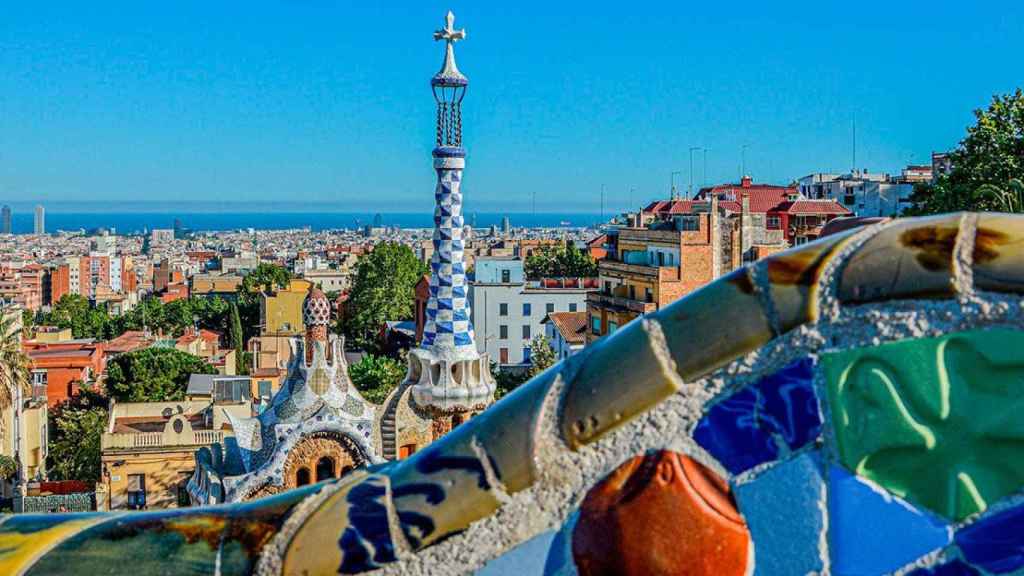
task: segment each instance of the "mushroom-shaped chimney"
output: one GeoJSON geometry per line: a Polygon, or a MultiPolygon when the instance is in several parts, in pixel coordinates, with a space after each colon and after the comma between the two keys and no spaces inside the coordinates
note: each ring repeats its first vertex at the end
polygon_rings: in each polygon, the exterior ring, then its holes
{"type": "Polygon", "coordinates": [[[307,358],[307,362],[311,361],[315,343],[320,342],[325,348],[328,338],[328,330],[331,314],[331,304],[325,294],[317,287],[312,285],[303,302],[303,321],[306,327],[306,339],[305,346],[307,358]]]}

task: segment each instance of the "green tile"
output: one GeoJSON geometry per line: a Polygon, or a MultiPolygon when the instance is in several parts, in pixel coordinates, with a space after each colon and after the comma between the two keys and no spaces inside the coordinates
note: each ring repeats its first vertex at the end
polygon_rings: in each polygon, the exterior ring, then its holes
{"type": "Polygon", "coordinates": [[[844,465],[895,494],[956,521],[980,511],[1024,486],[1024,401],[1024,332],[1001,330],[958,333],[939,338],[910,340],[823,355],[822,359],[839,458],[844,465]]]}

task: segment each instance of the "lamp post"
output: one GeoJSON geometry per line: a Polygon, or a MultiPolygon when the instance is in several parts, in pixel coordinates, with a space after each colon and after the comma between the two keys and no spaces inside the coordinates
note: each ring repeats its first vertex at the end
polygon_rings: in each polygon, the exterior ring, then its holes
{"type": "Polygon", "coordinates": [[[674,178],[675,179],[675,175],[681,175],[682,171],[674,171],[670,173],[671,189],[670,187],[671,195],[671,200],[678,200],[678,196],[674,178]]]}

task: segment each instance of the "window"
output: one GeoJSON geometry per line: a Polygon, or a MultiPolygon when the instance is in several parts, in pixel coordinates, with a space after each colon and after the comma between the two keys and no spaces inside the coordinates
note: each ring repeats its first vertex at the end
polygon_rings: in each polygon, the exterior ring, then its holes
{"type": "Polygon", "coordinates": [[[508,337],[508,326],[506,325],[500,325],[499,328],[499,338],[502,339],[507,339],[508,337]]]}
{"type": "Polygon", "coordinates": [[[531,326],[529,325],[523,325],[522,328],[522,338],[525,339],[530,339],[531,337],[531,326]]]}
{"type": "Polygon", "coordinates": [[[553,313],[555,310],[555,304],[553,303],[546,303],[545,308],[547,314],[553,313]]]}
{"type": "Polygon", "coordinates": [[[608,333],[611,334],[615,332],[618,328],[618,324],[617,323],[613,321],[609,321],[608,324],[608,333]]]}
{"type": "Polygon", "coordinates": [[[508,269],[503,269],[501,272],[501,282],[506,284],[511,282],[510,275],[510,270],[508,269]]]}
{"type": "Polygon", "coordinates": [[[607,294],[611,294],[612,290],[612,286],[610,281],[605,281],[604,284],[604,293],[607,294]]]}
{"type": "Polygon", "coordinates": [[[570,303],[568,307],[570,312],[576,312],[577,310],[577,304],[575,303],[570,303]]]}
{"type": "Polygon", "coordinates": [[[130,474],[127,476],[128,484],[128,488],[127,492],[128,500],[128,507],[131,509],[144,509],[146,506],[146,497],[145,474],[130,474]]]}
{"type": "Polygon", "coordinates": [[[700,227],[700,220],[698,215],[686,215],[679,218],[679,229],[682,231],[699,231],[700,227]]]}
{"type": "Polygon", "coordinates": [[[296,475],[296,486],[300,487],[307,485],[311,483],[311,478],[310,471],[307,467],[302,467],[297,470],[296,475]]]}
{"type": "Polygon", "coordinates": [[[258,394],[260,398],[270,398],[272,394],[271,389],[271,381],[267,380],[260,380],[258,383],[258,394]]]}
{"type": "Polygon", "coordinates": [[[499,306],[499,316],[508,316],[508,304],[506,303],[500,303],[499,306]]]}
{"type": "Polygon", "coordinates": [[[47,386],[47,371],[44,370],[32,371],[32,382],[33,386],[47,386]]]}
{"type": "Polygon", "coordinates": [[[327,456],[324,456],[319,459],[316,465],[316,478],[317,482],[324,480],[330,479],[335,477],[335,464],[333,459],[327,456]]]}
{"type": "Polygon", "coordinates": [[[508,364],[509,349],[504,347],[499,349],[499,364],[508,364]]]}
{"type": "Polygon", "coordinates": [[[532,307],[530,303],[523,303],[522,308],[522,315],[525,317],[531,316],[532,312],[532,307]]]}
{"type": "Polygon", "coordinates": [[[636,298],[636,289],[635,285],[629,285],[629,299],[631,300],[635,300],[636,298]]]}
{"type": "Polygon", "coordinates": [[[596,335],[600,335],[601,331],[601,318],[597,316],[591,316],[591,329],[592,333],[596,335]]]}
{"type": "Polygon", "coordinates": [[[781,221],[779,216],[773,216],[769,215],[767,218],[767,222],[766,227],[769,229],[779,229],[781,226],[781,221]]]}
{"type": "Polygon", "coordinates": [[[532,363],[531,356],[531,348],[529,347],[524,347],[523,350],[523,363],[532,363]]]}

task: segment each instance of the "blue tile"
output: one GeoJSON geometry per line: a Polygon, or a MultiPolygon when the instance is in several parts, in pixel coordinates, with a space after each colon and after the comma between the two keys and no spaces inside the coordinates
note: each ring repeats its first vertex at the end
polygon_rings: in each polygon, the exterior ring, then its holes
{"type": "Polygon", "coordinates": [[[804,574],[823,571],[820,544],[825,527],[821,502],[825,492],[820,460],[816,453],[807,453],[772,468],[753,481],[735,488],[737,502],[749,528],[754,547],[755,575],[804,574]]]}
{"type": "Polygon", "coordinates": [[[1024,566],[1024,507],[1017,507],[992,515],[962,529],[956,535],[956,542],[967,561],[992,573],[999,574],[1011,572],[1024,566]]]}
{"type": "Polygon", "coordinates": [[[895,570],[912,562],[924,555],[946,546],[950,541],[950,529],[944,521],[917,510],[907,503],[868,483],[838,466],[832,466],[829,481],[829,541],[833,573],[839,575],[881,574],[895,570]]]}
{"type": "Polygon", "coordinates": [[[971,566],[959,560],[954,560],[948,563],[928,568],[920,568],[911,572],[906,576],[980,576],[980,572],[971,566]]]}
{"type": "Polygon", "coordinates": [[[545,561],[556,535],[552,530],[538,535],[506,551],[500,556],[486,563],[481,569],[476,572],[476,576],[518,576],[528,574],[542,574],[545,567],[545,561]]]}
{"type": "Polygon", "coordinates": [[[821,430],[821,418],[816,397],[813,390],[813,362],[809,359],[801,359],[745,388],[710,408],[695,430],[694,439],[731,472],[737,474],[765,462],[778,458],[780,444],[796,449],[816,439],[821,430]]]}

